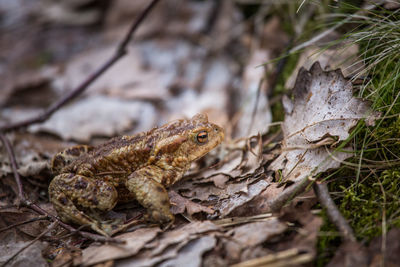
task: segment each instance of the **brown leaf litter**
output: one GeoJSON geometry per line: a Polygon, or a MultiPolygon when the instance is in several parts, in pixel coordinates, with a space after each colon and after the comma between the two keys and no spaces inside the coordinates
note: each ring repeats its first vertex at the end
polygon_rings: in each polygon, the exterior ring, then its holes
{"type": "MultiPolygon", "coordinates": [[[[282,266],[310,262],[316,255],[315,247],[321,220],[310,212],[311,201],[307,199],[298,200],[278,215],[268,213],[268,201],[279,195],[285,189],[272,175],[272,171],[281,171],[284,178],[291,181],[337,166],[352,153],[335,152],[335,144],[348,138],[348,132],[358,121],[367,115],[368,104],[353,97],[351,87],[339,71],[324,72],[317,64],[310,71],[300,70],[294,90],[294,101],[284,100],[286,116],[283,126],[284,138],[280,155],[267,169],[276,154],[266,154],[265,149],[269,144],[264,137],[271,120],[267,95],[270,83],[265,67],[258,66],[280,51],[287,39],[276,18],[268,22],[268,31],[262,27],[263,40],[248,34],[246,22],[230,1],[224,1],[212,27],[207,26],[214,4],[210,1],[164,1],[149,19],[149,25],[142,29],[134,44],[130,45],[128,55],[100,78],[80,99],[63,108],[45,123],[29,127],[29,136],[17,132],[13,138],[20,167],[19,172],[25,177],[24,186],[33,200],[41,202],[41,207],[55,214],[48,204],[46,186],[51,177],[46,171],[48,158],[63,148],[72,144],[66,139],[92,144],[117,134],[128,134],[149,129],[173,118],[189,117],[198,112],[208,113],[211,120],[226,126],[228,134],[244,138],[229,141],[194,165],[184,180],[173,186],[170,195],[172,210],[177,218],[174,227],[165,231],[150,225],[136,226],[115,237],[126,244],[102,244],[88,241],[78,236],[65,237],[66,232],[58,230],[45,237],[46,241],[38,241],[13,260],[46,267],[41,253],[48,258],[56,257],[51,264],[55,266],[69,265],[134,266],[224,266],[241,262],[238,266],[282,266]],[[239,48],[249,54],[231,56],[230,51],[239,48]],[[246,38],[257,45],[247,47],[246,38]],[[268,38],[274,41],[273,48],[268,47],[268,38]]],[[[53,76],[38,75],[54,95],[67,93],[84,79],[114,50],[122,19],[115,13],[106,19],[107,37],[110,42],[75,55],[53,76]]],[[[2,233],[2,247],[8,254],[0,255],[0,259],[4,262],[10,254],[40,234],[46,226],[40,221],[2,233]]],[[[0,154],[2,179],[1,204],[10,204],[16,189],[10,177],[10,169],[3,153],[0,154]]],[[[41,111],[44,105],[9,107],[0,113],[3,119],[17,120],[41,111]]],[[[35,216],[30,212],[13,208],[0,211],[7,219],[0,220],[1,227],[35,216]]],[[[132,14],[137,14],[141,5],[120,0],[109,12],[118,12],[117,5],[130,20],[132,14]]],[[[115,216],[128,217],[124,213],[141,212],[135,207],[130,207],[115,216]]],[[[26,94],[16,94],[25,102],[30,102],[26,94]]]]}

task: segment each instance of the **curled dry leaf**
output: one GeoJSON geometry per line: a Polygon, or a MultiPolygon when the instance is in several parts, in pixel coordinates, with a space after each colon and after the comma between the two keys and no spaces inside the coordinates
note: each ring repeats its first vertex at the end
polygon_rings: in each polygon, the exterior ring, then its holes
{"type": "Polygon", "coordinates": [[[317,61],[308,72],[305,68],[300,70],[293,90],[294,98],[293,102],[287,98],[283,100],[286,116],[282,128],[284,136],[281,155],[269,166],[269,170],[282,170],[283,178],[289,180],[298,180],[312,174],[339,167],[341,161],[352,156],[351,148],[346,148],[348,153],[336,151],[328,146],[344,140],[349,137],[349,131],[356,125],[359,120],[370,116],[369,105],[366,101],[353,97],[352,84],[344,78],[340,70],[326,72],[322,70],[320,65],[317,61]]]}

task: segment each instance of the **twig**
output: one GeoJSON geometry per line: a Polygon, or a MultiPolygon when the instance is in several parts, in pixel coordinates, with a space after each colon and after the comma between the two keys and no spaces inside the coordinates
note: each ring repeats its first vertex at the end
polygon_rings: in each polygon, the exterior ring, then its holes
{"type": "Polygon", "coordinates": [[[222,1],[213,1],[213,5],[212,9],[207,18],[206,21],[204,28],[201,31],[203,35],[209,35],[222,10],[222,1]]]}
{"type": "Polygon", "coordinates": [[[380,180],[379,181],[380,189],[381,189],[384,202],[383,201],[382,210],[382,228],[381,226],[382,232],[381,251],[381,255],[383,255],[383,257],[381,259],[381,266],[386,266],[385,262],[386,260],[387,254],[387,232],[386,213],[386,193],[382,184],[380,180]]]}
{"type": "Polygon", "coordinates": [[[258,84],[256,95],[256,101],[253,108],[250,124],[248,130],[247,135],[250,135],[255,120],[255,116],[256,116],[259,103],[260,93],[261,95],[261,90],[264,80],[264,78],[261,78],[258,84]]]}
{"type": "Polygon", "coordinates": [[[82,225],[78,227],[74,232],[70,232],[64,235],[60,236],[59,236],[56,238],[60,240],[74,235],[78,232],[80,231],[88,225],[82,225]]]}
{"type": "Polygon", "coordinates": [[[55,228],[58,223],[59,222],[53,222],[48,228],[48,229],[43,232],[30,242],[26,245],[20,249],[8,259],[1,265],[2,267],[5,266],[13,259],[19,254],[26,249],[32,245],[43,236],[55,228]]]}
{"type": "Polygon", "coordinates": [[[306,188],[311,182],[311,181],[308,176],[307,176],[302,179],[298,181],[284,190],[276,197],[268,202],[268,206],[269,206],[271,211],[277,211],[283,207],[287,202],[295,197],[300,194],[303,193],[306,188]]]}
{"type": "Polygon", "coordinates": [[[19,206],[21,202],[25,202],[26,198],[25,197],[21,179],[18,172],[18,166],[16,161],[14,152],[10,143],[6,136],[2,133],[0,131],[0,138],[2,143],[6,150],[9,157],[10,162],[11,166],[14,176],[14,178],[18,188],[18,206],[19,206]]]}
{"type": "Polygon", "coordinates": [[[345,219],[342,215],[339,210],[330,196],[326,183],[315,183],[314,188],[315,192],[320,203],[325,209],[327,213],[329,219],[338,229],[341,235],[345,240],[352,241],[356,241],[353,231],[345,219]]]}
{"type": "Polygon", "coordinates": [[[15,227],[26,224],[37,221],[42,220],[47,220],[51,217],[44,215],[43,216],[32,218],[28,220],[21,222],[16,223],[8,226],[1,229],[0,228],[0,233],[15,227]]]}
{"type": "Polygon", "coordinates": [[[5,125],[0,127],[0,132],[5,132],[13,130],[33,124],[43,122],[48,119],[51,115],[67,103],[79,95],[85,90],[99,77],[114,64],[123,56],[127,53],[127,46],[131,40],[134,33],[138,27],[143,21],[156,4],[160,1],[158,0],[153,0],[140,15],[136,19],[125,37],[118,46],[116,51],[114,55],[101,66],[76,88],[55,103],[49,107],[41,114],[32,118],[17,122],[5,125]]]}
{"type": "Polygon", "coordinates": [[[256,258],[238,263],[230,266],[235,267],[272,267],[295,266],[299,266],[305,263],[307,263],[313,260],[313,256],[309,253],[302,253],[299,249],[295,248],[290,249],[270,254],[259,258],[256,258]]]}

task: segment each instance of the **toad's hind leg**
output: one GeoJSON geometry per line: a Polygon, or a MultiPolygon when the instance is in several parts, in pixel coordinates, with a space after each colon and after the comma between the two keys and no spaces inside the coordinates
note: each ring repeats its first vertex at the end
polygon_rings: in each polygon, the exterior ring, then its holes
{"type": "Polygon", "coordinates": [[[57,176],[53,179],[49,186],[49,197],[62,221],[69,221],[81,225],[89,225],[92,229],[101,234],[108,236],[112,232],[112,227],[106,224],[103,224],[90,216],[81,211],[78,207],[89,210],[94,210],[107,211],[112,209],[117,202],[118,196],[116,189],[107,183],[101,180],[96,180],[81,176],[68,173],[64,173],[57,176]]]}

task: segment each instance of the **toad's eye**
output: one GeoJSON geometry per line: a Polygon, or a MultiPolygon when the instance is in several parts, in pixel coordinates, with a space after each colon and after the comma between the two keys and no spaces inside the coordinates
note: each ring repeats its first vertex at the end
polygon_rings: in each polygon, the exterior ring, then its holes
{"type": "Polygon", "coordinates": [[[208,140],[208,133],[205,131],[201,131],[197,134],[196,139],[197,143],[202,144],[206,143],[208,140]]]}

